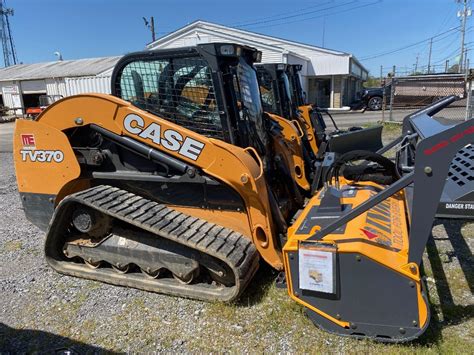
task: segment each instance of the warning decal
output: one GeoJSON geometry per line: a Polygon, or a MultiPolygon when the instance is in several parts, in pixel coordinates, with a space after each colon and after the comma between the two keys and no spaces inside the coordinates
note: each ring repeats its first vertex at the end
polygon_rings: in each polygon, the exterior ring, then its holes
{"type": "Polygon", "coordinates": [[[299,253],[299,285],[301,289],[327,293],[336,293],[335,286],[335,253],[326,249],[310,247],[300,244],[299,253]]]}

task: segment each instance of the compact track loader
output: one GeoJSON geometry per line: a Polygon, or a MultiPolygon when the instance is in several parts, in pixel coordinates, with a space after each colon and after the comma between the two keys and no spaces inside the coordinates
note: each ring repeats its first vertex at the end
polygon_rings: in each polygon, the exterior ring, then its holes
{"type": "Polygon", "coordinates": [[[374,152],[382,148],[382,141],[381,137],[382,129],[381,125],[369,128],[353,127],[347,130],[340,130],[330,113],[319,108],[315,105],[307,105],[302,102],[302,91],[298,73],[300,66],[278,63],[256,64],[257,73],[262,95],[262,103],[265,111],[275,114],[298,123],[303,128],[306,147],[314,157],[322,158],[326,152],[344,153],[354,150],[366,150],[374,152]],[[328,115],[334,126],[333,131],[328,131],[323,115],[328,115]]]}
{"type": "Polygon", "coordinates": [[[304,121],[308,130],[314,132],[315,142],[317,146],[317,150],[321,156],[324,154],[320,150],[340,153],[344,153],[354,150],[366,150],[375,152],[382,147],[382,141],[381,137],[382,129],[382,125],[377,125],[369,128],[355,127],[351,127],[345,130],[339,128],[335,120],[327,109],[320,108],[317,104],[307,104],[305,100],[299,74],[302,68],[302,65],[288,64],[263,64],[256,67],[262,67],[276,78],[287,77],[283,80],[280,79],[275,81],[275,85],[280,87],[287,86],[285,90],[290,96],[290,100],[279,100],[284,105],[293,106],[292,112],[299,115],[300,119],[304,121]],[[329,130],[324,117],[329,118],[333,127],[329,130]],[[321,147],[323,141],[325,145],[321,147]]]}
{"type": "Polygon", "coordinates": [[[379,155],[358,151],[343,154],[324,169],[324,187],[309,200],[303,198],[291,172],[292,152],[281,125],[263,112],[256,72],[253,65],[262,54],[252,48],[226,43],[212,43],[194,47],[135,53],[124,56],[117,64],[112,77],[112,95],[87,94],[68,97],[51,105],[33,121],[18,120],[15,127],[14,158],[19,191],[27,218],[46,232],[45,253],[48,264],[60,273],[144,290],[197,299],[229,301],[236,299],[250,282],[262,259],[277,270],[286,270],[289,295],[304,306],[315,324],[337,334],[391,341],[407,341],[422,334],[429,322],[429,309],[419,270],[421,255],[430,232],[437,203],[453,154],[472,140],[474,129],[470,121],[454,127],[441,126],[432,117],[451,97],[407,119],[403,145],[395,164],[379,155]],[[369,161],[370,170],[364,165],[356,175],[354,166],[360,159],[369,161]]]}
{"type": "Polygon", "coordinates": [[[366,150],[368,154],[375,152],[383,147],[381,136],[382,130],[381,125],[369,128],[353,127],[347,130],[340,130],[329,112],[325,112],[333,123],[335,130],[331,132],[327,131],[322,111],[316,106],[302,104],[302,92],[298,72],[301,66],[279,63],[257,64],[256,66],[264,111],[295,123],[302,130],[301,140],[304,157],[306,176],[311,182],[310,196],[317,190],[322,187],[322,174],[324,170],[336,158],[336,154],[341,154],[356,150],[366,150]]]}
{"type": "MultiPolygon", "coordinates": [[[[469,179],[473,174],[474,148],[473,144],[468,144],[457,153],[451,164],[446,183],[439,204],[436,216],[443,218],[474,219],[474,191],[469,179]]],[[[320,141],[326,137],[326,125],[322,115],[324,112],[315,105],[308,105],[305,101],[299,75],[302,65],[285,65],[281,68],[286,68],[292,101],[296,103],[301,116],[308,122],[314,122],[315,131],[315,135],[320,141]]],[[[403,134],[392,142],[388,144],[384,147],[380,147],[381,144],[380,135],[374,131],[369,131],[380,129],[375,127],[363,132],[353,132],[349,135],[336,133],[338,138],[330,140],[328,150],[346,152],[355,149],[362,149],[360,148],[355,148],[359,142],[369,142],[369,146],[364,148],[382,154],[399,144],[403,138],[403,134]]],[[[339,131],[337,127],[336,123],[329,113],[327,113],[337,131],[339,131]]],[[[270,71],[275,64],[265,64],[270,71]]],[[[453,123],[448,120],[444,122],[448,125],[453,123]]],[[[444,108],[450,107],[448,103],[444,108]]],[[[282,64],[276,64],[278,66],[282,66],[282,64]]]]}

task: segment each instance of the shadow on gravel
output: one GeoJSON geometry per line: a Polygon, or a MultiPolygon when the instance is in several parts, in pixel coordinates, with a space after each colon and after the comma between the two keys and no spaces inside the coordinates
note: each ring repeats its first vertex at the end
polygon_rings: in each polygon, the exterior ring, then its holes
{"type": "Polygon", "coordinates": [[[0,322],[0,353],[13,353],[11,354],[22,353],[53,354],[94,354],[103,353],[114,354],[113,352],[101,348],[76,341],[69,338],[42,331],[29,329],[18,329],[12,328],[0,322]]]}
{"type": "MultiPolygon", "coordinates": [[[[440,256],[440,251],[437,246],[434,238],[431,236],[428,241],[426,248],[433,274],[436,290],[439,297],[439,305],[435,305],[431,304],[431,319],[429,327],[423,336],[419,339],[419,343],[427,345],[441,342],[442,338],[441,328],[450,325],[456,325],[466,321],[474,317],[474,304],[460,305],[455,304],[449,284],[448,278],[443,267],[443,262],[440,256]],[[443,316],[443,321],[438,317],[439,309],[443,316]]],[[[449,259],[455,257],[458,261],[469,285],[471,293],[473,293],[474,284],[474,270],[472,253],[463,236],[461,230],[465,222],[458,220],[437,219],[434,225],[442,224],[446,231],[454,251],[445,253],[449,259]]],[[[435,240],[442,240],[440,237],[435,240]]]]}
{"type": "Polygon", "coordinates": [[[243,293],[235,303],[236,306],[241,307],[248,307],[260,303],[265,296],[268,292],[274,282],[278,272],[276,271],[267,264],[265,262],[261,262],[258,270],[248,286],[243,293]]]}
{"type": "Polygon", "coordinates": [[[458,260],[470,288],[471,293],[474,293],[474,259],[471,251],[466,241],[461,232],[462,227],[464,226],[466,222],[459,220],[451,220],[443,219],[438,221],[444,226],[447,233],[450,237],[450,241],[453,247],[454,251],[453,255],[449,254],[448,255],[449,258],[456,257],[458,260]]]}

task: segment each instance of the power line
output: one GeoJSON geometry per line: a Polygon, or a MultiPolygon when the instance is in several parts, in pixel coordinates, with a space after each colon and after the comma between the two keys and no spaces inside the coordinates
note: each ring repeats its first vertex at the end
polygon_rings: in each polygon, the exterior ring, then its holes
{"type": "Polygon", "coordinates": [[[285,18],[288,14],[305,12],[304,13],[304,14],[308,14],[307,10],[325,5],[331,3],[331,1],[329,1],[316,5],[298,9],[296,10],[290,11],[286,11],[286,12],[273,15],[265,17],[261,17],[251,20],[237,22],[229,25],[230,26],[237,26],[241,25],[244,26],[255,21],[258,21],[270,19],[277,17],[280,17],[285,18]]]}
{"type": "MultiPolygon", "coordinates": [[[[381,2],[383,0],[378,0],[371,3],[353,7],[335,12],[322,14],[317,16],[314,16],[306,18],[289,21],[282,22],[282,23],[253,27],[254,28],[265,28],[278,26],[283,25],[310,20],[327,16],[337,15],[357,9],[366,7],[374,5],[381,2]]],[[[357,3],[357,1],[352,1],[354,2],[347,3],[345,4],[357,3]]]]}
{"type": "Polygon", "coordinates": [[[356,0],[352,0],[352,1],[336,5],[332,5],[328,7],[300,14],[297,14],[289,16],[284,16],[277,19],[257,21],[252,23],[248,23],[244,25],[236,26],[234,27],[250,27],[256,25],[274,22],[284,20],[286,20],[290,18],[305,16],[312,13],[316,13],[341,7],[352,4],[357,2],[356,0]]]}
{"type": "MultiPolygon", "coordinates": [[[[261,20],[252,22],[243,22],[226,25],[228,26],[238,28],[244,28],[248,27],[257,28],[262,28],[273,27],[288,24],[305,21],[318,18],[335,15],[346,12],[355,10],[356,9],[371,6],[381,2],[383,0],[379,0],[366,4],[352,7],[335,12],[325,13],[316,16],[304,17],[313,13],[323,12],[346,6],[360,2],[357,0],[353,0],[348,2],[312,11],[307,11],[308,9],[320,7],[331,2],[327,2],[293,11],[287,12],[284,14],[278,14],[261,18],[261,20]],[[285,21],[290,18],[298,18],[297,20],[285,21]],[[294,15],[288,16],[288,13],[295,13],[294,15]],[[271,24],[274,22],[280,22],[280,23],[271,24]],[[261,26],[257,25],[264,24],[261,26]]],[[[162,31],[156,33],[165,35],[171,33],[162,31]]]]}
{"type": "Polygon", "coordinates": [[[395,53],[406,49],[411,48],[429,41],[434,38],[440,37],[441,36],[445,34],[459,29],[459,26],[452,28],[437,35],[429,37],[420,41],[411,44],[392,50],[369,56],[360,58],[360,60],[367,60],[376,58],[395,53]]]}

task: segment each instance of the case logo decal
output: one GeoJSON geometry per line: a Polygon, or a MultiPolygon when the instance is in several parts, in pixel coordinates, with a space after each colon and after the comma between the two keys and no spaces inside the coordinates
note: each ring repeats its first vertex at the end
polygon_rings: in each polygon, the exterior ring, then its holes
{"type": "Polygon", "coordinates": [[[162,126],[156,123],[152,123],[146,126],[143,118],[135,114],[128,114],[124,119],[123,124],[126,131],[132,134],[151,141],[157,145],[161,146],[168,150],[173,151],[191,160],[197,160],[203,149],[205,144],[190,137],[183,138],[183,136],[178,132],[171,129],[167,129],[162,132],[162,126]]]}

